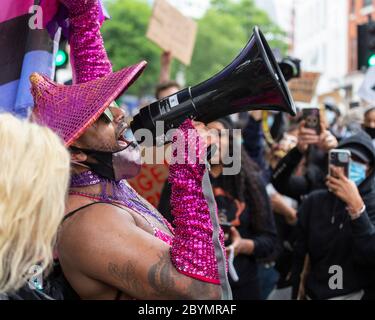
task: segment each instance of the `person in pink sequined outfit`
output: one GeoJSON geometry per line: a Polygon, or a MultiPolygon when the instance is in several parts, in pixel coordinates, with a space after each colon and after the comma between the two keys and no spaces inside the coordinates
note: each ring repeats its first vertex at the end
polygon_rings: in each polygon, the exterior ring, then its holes
{"type": "MultiPolygon", "coordinates": [[[[50,127],[57,132],[71,151],[72,169],[71,186],[66,209],[66,216],[59,233],[56,254],[66,279],[81,299],[220,299],[222,295],[218,260],[213,241],[214,230],[210,217],[210,208],[202,187],[202,182],[207,170],[205,164],[191,163],[171,165],[169,178],[173,189],[171,201],[176,229],[172,228],[157,211],[135,192],[125,181],[118,178],[118,168],[113,163],[116,156],[125,157],[135,169],[134,162],[126,150],[131,144],[122,137],[127,128],[123,111],[112,102],[135,81],[145,67],[144,62],[114,73],[103,46],[98,19],[98,2],[94,0],[59,0],[69,9],[70,31],[70,41],[74,71],[74,86],[59,85],[38,74],[31,75],[32,88],[35,104],[33,119],[50,127]]],[[[189,143],[196,146],[196,160],[205,152],[206,146],[201,138],[194,141],[188,139],[188,132],[198,130],[200,136],[206,136],[208,132],[204,125],[187,120],[179,129],[185,139],[180,143],[186,157],[189,143]]],[[[225,253],[222,231],[219,238],[225,266],[225,253]]],[[[120,177],[135,175],[130,170],[120,177]]],[[[135,148],[130,155],[137,153],[135,148]]]]}

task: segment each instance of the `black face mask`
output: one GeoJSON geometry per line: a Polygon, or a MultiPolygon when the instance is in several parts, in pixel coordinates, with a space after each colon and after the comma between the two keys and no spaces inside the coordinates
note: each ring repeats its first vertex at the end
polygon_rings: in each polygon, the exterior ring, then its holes
{"type": "Polygon", "coordinates": [[[375,139],[375,128],[368,127],[364,127],[364,131],[373,139],[375,139]]]}
{"type": "Polygon", "coordinates": [[[141,168],[141,159],[139,147],[136,143],[132,142],[122,150],[115,152],[106,152],[87,149],[82,149],[75,147],[70,147],[72,151],[79,151],[84,153],[89,156],[93,157],[98,163],[84,162],[82,163],[86,165],[99,175],[113,181],[118,181],[135,177],[139,172],[141,168]]]}

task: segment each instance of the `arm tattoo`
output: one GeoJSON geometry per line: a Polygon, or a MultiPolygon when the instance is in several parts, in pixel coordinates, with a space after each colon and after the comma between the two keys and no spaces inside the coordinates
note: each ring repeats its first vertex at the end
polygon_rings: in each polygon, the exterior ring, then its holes
{"type": "MultiPolygon", "coordinates": [[[[188,299],[193,299],[199,293],[203,292],[207,293],[207,297],[213,296],[213,290],[217,290],[217,286],[207,284],[207,283],[192,279],[188,279],[188,283],[185,288],[175,285],[178,280],[176,277],[181,276],[171,263],[169,252],[159,254],[159,261],[150,267],[147,278],[148,282],[148,286],[152,289],[154,298],[183,300],[188,299]]],[[[130,261],[121,267],[110,262],[108,266],[108,271],[110,275],[121,283],[125,293],[130,294],[130,291],[126,290],[127,288],[133,292],[137,292],[138,296],[146,295],[146,288],[138,278],[135,265],[130,261]]]]}
{"type": "MultiPolygon", "coordinates": [[[[111,276],[117,280],[121,282],[122,285],[125,289],[127,288],[131,290],[136,292],[140,292],[144,291],[144,289],[142,283],[137,279],[135,266],[131,262],[127,262],[129,263],[123,265],[122,268],[115,264],[109,263],[108,267],[108,271],[111,276]]],[[[127,293],[126,289],[125,293],[127,293]]]]}
{"type": "Polygon", "coordinates": [[[175,276],[179,275],[178,272],[171,263],[169,251],[159,255],[159,261],[150,268],[148,274],[148,281],[150,285],[153,289],[155,293],[156,297],[168,297],[174,299],[179,299],[183,300],[188,299],[192,299],[196,296],[197,292],[209,292],[214,289],[206,283],[198,281],[199,280],[189,279],[190,283],[184,289],[176,287],[176,281],[178,281],[175,276]]]}
{"type": "Polygon", "coordinates": [[[175,281],[172,274],[172,266],[170,261],[170,257],[168,252],[159,255],[159,262],[155,264],[149,269],[148,276],[148,281],[150,285],[153,289],[157,297],[158,296],[170,296],[174,292],[176,296],[176,300],[178,295],[182,295],[176,292],[175,285],[175,281]]]}

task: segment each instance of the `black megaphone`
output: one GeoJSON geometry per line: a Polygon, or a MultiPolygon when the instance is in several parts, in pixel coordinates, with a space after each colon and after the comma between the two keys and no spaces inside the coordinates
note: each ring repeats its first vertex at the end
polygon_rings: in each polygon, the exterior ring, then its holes
{"type": "Polygon", "coordinates": [[[155,145],[157,140],[156,131],[156,122],[163,121],[165,134],[169,130],[178,127],[188,118],[207,123],[211,122],[225,116],[236,113],[253,110],[273,110],[286,112],[292,115],[296,115],[296,109],[283,75],[269,46],[264,36],[257,26],[255,27],[253,35],[246,46],[230,65],[208,80],[195,86],[186,88],[171,96],[164,98],[145,107],[135,116],[130,126],[135,133],[138,129],[150,129],[153,133],[155,145]]]}

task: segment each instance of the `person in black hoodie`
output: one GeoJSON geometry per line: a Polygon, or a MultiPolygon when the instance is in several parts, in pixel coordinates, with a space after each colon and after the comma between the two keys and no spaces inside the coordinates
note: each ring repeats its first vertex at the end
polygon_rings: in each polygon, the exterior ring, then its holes
{"type": "Polygon", "coordinates": [[[332,175],[327,178],[327,184],[328,190],[321,190],[311,193],[302,203],[298,212],[298,220],[297,239],[295,247],[295,257],[292,274],[293,282],[293,298],[297,298],[298,290],[300,286],[301,273],[304,266],[305,256],[309,257],[309,269],[304,286],[305,292],[308,299],[356,299],[363,298],[363,291],[368,299],[372,296],[375,282],[373,267],[365,253],[368,247],[365,242],[373,231],[373,227],[375,223],[375,188],[374,183],[375,169],[375,151],[370,137],[364,131],[344,140],[340,143],[339,148],[349,150],[351,154],[351,162],[348,179],[338,168],[331,167],[332,175]],[[336,285],[331,283],[337,281],[336,285]]]}
{"type": "MultiPolygon", "coordinates": [[[[375,266],[375,228],[368,215],[365,211],[362,211],[357,214],[348,211],[349,216],[353,222],[352,224],[353,228],[353,244],[355,248],[367,261],[369,265],[375,266]]],[[[374,297],[375,300],[375,294],[374,297]]]]}

